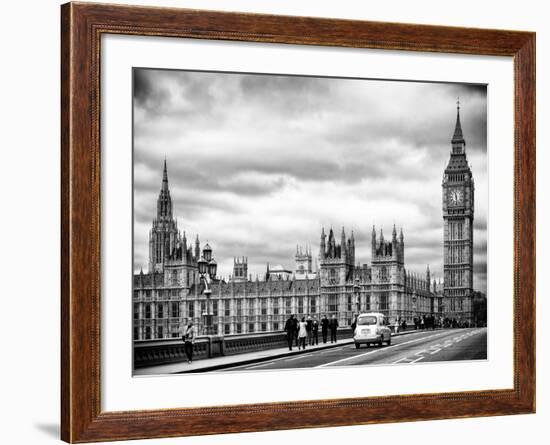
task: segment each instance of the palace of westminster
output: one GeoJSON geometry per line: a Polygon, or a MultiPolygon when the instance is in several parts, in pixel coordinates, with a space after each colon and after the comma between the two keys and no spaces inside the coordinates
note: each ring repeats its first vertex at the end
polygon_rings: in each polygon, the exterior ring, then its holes
{"type": "Polygon", "coordinates": [[[410,325],[415,318],[432,315],[438,319],[447,318],[466,323],[473,323],[473,246],[474,182],[467,159],[458,106],[456,124],[451,143],[450,159],[444,172],[442,186],[442,201],[444,236],[444,271],[443,284],[431,279],[429,267],[419,275],[411,272],[405,268],[405,242],[402,229],[398,234],[394,226],[389,240],[372,228],[371,265],[356,263],[353,231],[348,238],[342,228],[339,242],[331,227],[327,234],[321,229],[318,264],[314,271],[311,249],[296,248],[295,268],[288,270],[281,266],[267,266],[265,276],[253,279],[248,273],[247,257],[234,258],[233,274],[226,280],[215,276],[216,266],[208,243],[201,249],[199,237],[193,242],[180,232],[174,219],[165,160],[161,189],[157,202],[157,214],[149,234],[149,256],[148,271],[133,274],[133,313],[134,339],[139,340],[181,337],[185,325],[192,319],[200,334],[205,333],[207,322],[211,333],[222,335],[277,331],[283,330],[287,318],[292,314],[320,319],[325,315],[338,317],[340,327],[349,325],[355,313],[373,311],[385,313],[391,323],[404,320],[410,325]],[[213,275],[199,273],[200,262],[206,263],[213,275]]]}

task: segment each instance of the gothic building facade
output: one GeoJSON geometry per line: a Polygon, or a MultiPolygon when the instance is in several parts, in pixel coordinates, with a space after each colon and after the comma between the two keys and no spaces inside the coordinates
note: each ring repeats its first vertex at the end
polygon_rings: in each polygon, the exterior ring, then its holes
{"type": "Polygon", "coordinates": [[[167,166],[165,160],[160,193],[157,202],[157,213],[149,233],[149,271],[136,273],[133,280],[134,340],[179,338],[187,322],[192,319],[201,333],[205,332],[206,315],[211,315],[215,331],[220,335],[239,334],[282,330],[289,315],[308,316],[319,319],[324,315],[337,317],[341,326],[349,325],[357,312],[376,311],[384,313],[391,323],[404,320],[410,325],[415,318],[433,314],[436,318],[450,317],[462,321],[472,321],[473,267],[473,178],[467,162],[459,114],[452,142],[451,157],[443,179],[444,263],[444,284],[438,283],[431,277],[429,265],[423,273],[408,271],[405,265],[405,239],[402,228],[398,234],[394,225],[390,239],[385,240],[382,229],[378,235],[373,226],[371,238],[371,264],[356,263],[354,232],[348,238],[343,227],[338,241],[332,228],[326,233],[322,227],[319,247],[318,264],[314,267],[311,249],[297,247],[294,270],[267,265],[265,276],[252,278],[248,273],[248,257],[234,257],[233,273],[226,279],[216,277],[209,283],[210,293],[205,293],[206,285],[199,273],[199,259],[213,249],[207,244],[202,248],[197,234],[194,243],[188,243],[185,232],[181,232],[173,215],[173,205],[169,190],[167,166]]]}

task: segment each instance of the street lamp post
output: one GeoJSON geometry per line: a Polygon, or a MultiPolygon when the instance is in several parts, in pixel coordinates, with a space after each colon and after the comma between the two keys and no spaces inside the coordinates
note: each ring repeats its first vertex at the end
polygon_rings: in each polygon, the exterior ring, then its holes
{"type": "Polygon", "coordinates": [[[359,293],[360,291],[359,278],[357,278],[355,279],[354,288],[355,300],[356,308],[356,312],[358,315],[361,311],[360,310],[361,302],[359,293]]]}
{"type": "Polygon", "coordinates": [[[211,283],[214,278],[215,280],[217,269],[217,263],[212,257],[212,248],[207,244],[203,250],[203,254],[198,261],[199,274],[205,285],[204,293],[206,297],[206,310],[203,314],[205,335],[210,335],[214,334],[212,325],[213,317],[211,306],[211,283]]]}

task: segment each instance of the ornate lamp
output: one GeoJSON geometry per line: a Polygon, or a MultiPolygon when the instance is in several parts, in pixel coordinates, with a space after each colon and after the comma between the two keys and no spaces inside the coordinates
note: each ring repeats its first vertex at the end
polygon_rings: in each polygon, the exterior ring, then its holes
{"type": "Polygon", "coordinates": [[[213,334],[213,328],[212,323],[213,319],[213,315],[210,308],[211,304],[210,297],[212,292],[210,284],[211,280],[216,277],[217,267],[217,263],[212,257],[212,249],[207,243],[203,250],[202,255],[198,261],[198,270],[204,284],[204,294],[206,297],[206,309],[204,313],[203,312],[205,332],[208,336],[213,334]]]}
{"type": "Polygon", "coordinates": [[[213,259],[211,259],[208,264],[208,272],[210,276],[211,280],[212,279],[216,277],[217,268],[217,264],[215,260],[213,259]]]}
{"type": "Polygon", "coordinates": [[[207,268],[208,262],[203,258],[205,257],[201,257],[198,261],[199,274],[203,275],[207,272],[207,268]]]}
{"type": "Polygon", "coordinates": [[[210,261],[212,258],[212,249],[207,242],[203,250],[203,256],[205,260],[205,261],[210,262],[210,261]]]}

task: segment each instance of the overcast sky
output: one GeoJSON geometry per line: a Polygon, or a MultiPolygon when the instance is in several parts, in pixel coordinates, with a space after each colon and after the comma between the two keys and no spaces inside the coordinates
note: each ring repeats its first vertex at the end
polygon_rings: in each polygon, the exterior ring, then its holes
{"type": "Polygon", "coordinates": [[[139,69],[134,71],[134,269],[147,268],[149,230],[156,211],[156,201],[161,184],[163,159],[167,159],[170,190],[179,227],[192,240],[198,232],[202,243],[209,241],[223,277],[232,273],[233,256],[248,256],[250,274],[264,274],[267,262],[293,268],[296,244],[311,245],[314,257],[318,256],[321,227],[335,229],[339,239],[342,225],[348,235],[354,230],[356,241],[356,262],[371,263],[370,241],[373,224],[389,238],[393,224],[403,228],[405,239],[405,265],[408,270],[424,273],[428,263],[435,278],[441,278],[443,265],[442,176],[450,154],[450,143],[456,120],[456,100],[460,97],[462,126],[475,182],[474,255],[474,288],[486,292],[487,150],[486,115],[486,87],[473,85],[196,72],[139,69]]]}

